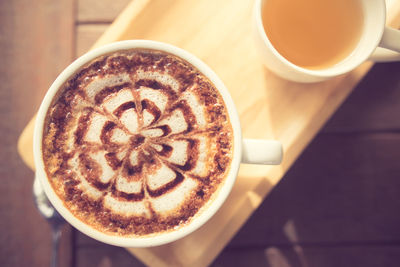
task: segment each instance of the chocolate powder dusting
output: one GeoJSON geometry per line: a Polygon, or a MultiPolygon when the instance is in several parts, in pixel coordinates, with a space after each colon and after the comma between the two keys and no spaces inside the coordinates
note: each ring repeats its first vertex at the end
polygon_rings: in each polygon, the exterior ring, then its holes
{"type": "Polygon", "coordinates": [[[43,147],[43,157],[47,174],[54,189],[64,204],[78,219],[99,230],[111,235],[136,236],[152,235],[173,230],[190,223],[215,196],[230,170],[233,152],[233,133],[225,103],[214,85],[192,65],[177,57],[161,51],[141,49],[131,49],[100,56],[77,71],[62,87],[48,110],[44,126],[43,147]]]}

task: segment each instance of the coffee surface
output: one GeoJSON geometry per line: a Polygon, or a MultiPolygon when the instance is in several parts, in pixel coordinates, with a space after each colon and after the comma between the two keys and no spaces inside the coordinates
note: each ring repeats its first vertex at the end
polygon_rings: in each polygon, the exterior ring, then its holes
{"type": "Polygon", "coordinates": [[[226,107],[221,96],[213,84],[193,66],[178,57],[157,50],[131,49],[117,52],[99,57],[77,71],[62,87],[50,106],[45,121],[43,139],[43,157],[46,171],[52,186],[65,205],[78,219],[105,233],[132,236],[140,236],[170,231],[188,223],[215,197],[229,170],[233,151],[233,133],[226,107]]]}
{"type": "Polygon", "coordinates": [[[269,0],[264,2],[262,13],[263,25],[268,38],[276,50],[284,57],[292,63],[301,67],[316,70],[330,68],[343,60],[351,54],[358,44],[362,34],[364,21],[362,1],[358,0],[336,0],[332,1],[310,0],[269,0]]]}

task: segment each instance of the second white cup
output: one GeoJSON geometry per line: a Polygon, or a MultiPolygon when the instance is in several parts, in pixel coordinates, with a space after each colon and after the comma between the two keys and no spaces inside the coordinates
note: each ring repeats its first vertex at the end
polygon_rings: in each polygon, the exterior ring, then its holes
{"type": "Polygon", "coordinates": [[[268,0],[256,0],[254,8],[254,20],[256,40],[256,44],[266,67],[282,78],[298,82],[316,82],[326,80],[343,74],[349,72],[367,60],[382,61],[396,61],[400,60],[400,55],[396,52],[400,52],[400,31],[385,26],[386,16],[386,11],[385,0],[361,0],[364,23],[364,26],[361,33],[361,37],[357,45],[350,55],[337,64],[327,68],[315,70],[300,67],[292,63],[282,56],[272,44],[267,35],[263,25],[262,11],[265,4],[268,0]],[[386,50],[389,49],[394,51],[386,50]]]}

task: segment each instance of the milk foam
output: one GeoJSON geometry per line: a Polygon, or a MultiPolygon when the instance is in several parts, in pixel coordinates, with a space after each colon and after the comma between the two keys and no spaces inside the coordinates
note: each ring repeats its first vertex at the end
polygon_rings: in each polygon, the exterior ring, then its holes
{"type": "Polygon", "coordinates": [[[104,154],[106,153],[102,151],[100,151],[96,153],[93,153],[90,155],[91,159],[92,159],[98,163],[101,168],[101,173],[99,177],[99,180],[103,183],[108,183],[113,177],[116,174],[106,161],[104,154]]]}
{"type": "Polygon", "coordinates": [[[84,194],[91,198],[95,200],[98,200],[103,194],[102,192],[94,187],[84,178],[82,173],[78,172],[78,174],[80,174],[78,179],[80,182],[79,186],[78,184],[78,189],[82,190],[83,194],[84,194]]]}
{"type": "Polygon", "coordinates": [[[129,135],[124,131],[121,129],[116,129],[112,131],[111,141],[115,143],[123,144],[127,144],[130,139],[130,135],[129,135]]]}
{"type": "Polygon", "coordinates": [[[118,177],[117,181],[116,179],[116,187],[119,191],[130,194],[131,193],[140,193],[142,188],[142,181],[129,181],[126,179],[121,177],[118,177]]]}
{"type": "Polygon", "coordinates": [[[150,211],[147,207],[147,206],[145,202],[139,202],[123,201],[115,198],[108,194],[104,197],[104,199],[103,203],[105,207],[114,212],[122,215],[129,216],[133,215],[142,216],[149,218],[151,215],[150,211]]]}
{"type": "Polygon", "coordinates": [[[131,109],[127,110],[122,114],[122,115],[120,119],[121,122],[132,135],[138,131],[138,113],[131,109]]]}
{"type": "Polygon", "coordinates": [[[97,77],[90,83],[84,88],[84,90],[89,100],[93,102],[96,95],[102,90],[107,87],[110,87],[123,84],[128,82],[132,82],[128,74],[124,73],[123,74],[115,75],[109,75],[105,77],[97,77]]]}
{"type": "Polygon", "coordinates": [[[156,105],[159,110],[163,113],[167,105],[168,100],[168,96],[164,93],[162,93],[162,91],[152,89],[141,87],[139,90],[140,98],[141,102],[143,100],[148,100],[156,105]]]}
{"type": "Polygon", "coordinates": [[[143,122],[143,126],[145,127],[150,125],[150,123],[154,120],[154,116],[149,112],[150,111],[144,110],[142,114],[143,122]]]}
{"type": "Polygon", "coordinates": [[[115,94],[111,95],[106,98],[102,104],[106,110],[110,113],[113,113],[118,107],[127,102],[132,101],[134,100],[131,89],[126,88],[128,89],[121,90],[115,94]]]}
{"type": "Polygon", "coordinates": [[[69,164],[76,175],[76,179],[80,182],[78,185],[78,189],[80,189],[83,193],[87,195],[91,198],[95,200],[99,199],[102,195],[102,192],[98,190],[89,183],[84,177],[85,174],[81,173],[78,166],[79,166],[79,161],[77,153],[74,157],[69,160],[69,164]]]}
{"type": "Polygon", "coordinates": [[[136,73],[136,79],[139,80],[154,80],[164,85],[170,86],[173,91],[178,92],[180,87],[178,81],[175,80],[171,75],[163,73],[161,73],[155,70],[156,71],[148,71],[138,70],[136,73]]]}
{"type": "Polygon", "coordinates": [[[163,148],[162,147],[161,145],[154,143],[150,145],[152,146],[151,147],[155,149],[157,152],[161,152],[163,148]]]}
{"type": "Polygon", "coordinates": [[[184,115],[181,110],[177,109],[173,111],[171,115],[164,119],[160,121],[157,125],[159,126],[163,125],[167,125],[170,127],[171,131],[172,134],[176,134],[181,133],[188,129],[188,125],[185,119],[184,115]]]}
{"type": "Polygon", "coordinates": [[[165,165],[166,164],[158,163],[159,167],[154,170],[150,171],[147,172],[147,185],[148,185],[150,189],[155,190],[163,186],[168,183],[173,181],[176,177],[176,173],[170,168],[165,165]]]}
{"type": "Polygon", "coordinates": [[[164,132],[163,131],[162,129],[157,128],[153,128],[151,129],[144,130],[140,133],[143,135],[147,137],[158,137],[162,136],[164,132]]]}
{"type": "Polygon", "coordinates": [[[185,200],[196,187],[199,184],[196,180],[186,177],[187,178],[173,190],[169,191],[165,194],[159,197],[152,200],[152,207],[157,213],[161,215],[168,216],[170,211],[172,212],[179,208],[185,200]]]}
{"type": "Polygon", "coordinates": [[[168,162],[183,166],[187,162],[189,150],[188,152],[188,145],[189,145],[187,140],[173,140],[175,141],[170,141],[166,143],[172,147],[172,153],[167,159],[168,162]]]}
{"type": "Polygon", "coordinates": [[[137,150],[135,151],[136,150],[132,151],[129,157],[129,159],[130,163],[134,166],[138,164],[139,163],[138,156],[138,152],[137,150]]]}
{"type": "Polygon", "coordinates": [[[197,125],[200,128],[204,128],[206,125],[206,111],[204,110],[204,106],[201,105],[198,100],[194,93],[190,92],[191,91],[187,91],[182,95],[182,99],[186,100],[186,101],[190,107],[196,119],[197,125]]]}
{"type": "Polygon", "coordinates": [[[100,144],[101,142],[100,138],[101,134],[101,132],[105,124],[108,120],[109,119],[105,116],[97,113],[94,113],[90,119],[88,127],[88,130],[85,136],[85,140],[89,142],[92,142],[100,144]]]}

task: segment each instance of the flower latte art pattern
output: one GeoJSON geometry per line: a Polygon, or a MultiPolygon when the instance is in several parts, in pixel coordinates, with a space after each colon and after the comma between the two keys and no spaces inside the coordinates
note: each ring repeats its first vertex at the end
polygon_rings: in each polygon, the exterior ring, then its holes
{"type": "Polygon", "coordinates": [[[43,140],[43,156],[48,176],[54,189],[65,205],[77,218],[101,231],[112,234],[139,236],[172,230],[189,222],[218,190],[229,170],[233,151],[233,134],[227,111],[222,98],[212,83],[190,64],[170,54],[153,50],[133,49],[118,52],[100,57],[83,67],[70,79],[63,86],[47,114],[43,140]]]}

